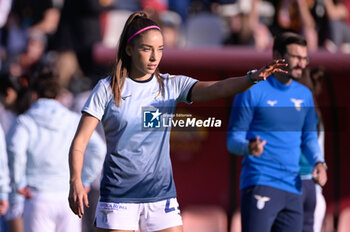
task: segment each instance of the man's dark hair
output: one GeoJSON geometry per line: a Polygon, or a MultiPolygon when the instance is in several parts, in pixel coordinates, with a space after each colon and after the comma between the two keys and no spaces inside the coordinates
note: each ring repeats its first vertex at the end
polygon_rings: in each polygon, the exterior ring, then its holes
{"type": "Polygon", "coordinates": [[[274,40],[273,51],[276,52],[276,51],[282,56],[284,56],[286,52],[287,49],[285,48],[290,44],[297,44],[303,46],[307,46],[307,43],[304,37],[295,33],[290,32],[286,32],[276,36],[276,37],[274,40]]]}

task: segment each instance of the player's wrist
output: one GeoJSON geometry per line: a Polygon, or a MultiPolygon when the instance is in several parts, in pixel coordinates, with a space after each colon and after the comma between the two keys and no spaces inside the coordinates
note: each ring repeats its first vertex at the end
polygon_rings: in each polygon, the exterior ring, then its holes
{"type": "Polygon", "coordinates": [[[259,81],[255,78],[252,77],[255,72],[256,74],[257,70],[258,69],[255,69],[251,70],[247,72],[247,78],[249,82],[249,83],[253,85],[253,84],[257,84],[259,81]]]}

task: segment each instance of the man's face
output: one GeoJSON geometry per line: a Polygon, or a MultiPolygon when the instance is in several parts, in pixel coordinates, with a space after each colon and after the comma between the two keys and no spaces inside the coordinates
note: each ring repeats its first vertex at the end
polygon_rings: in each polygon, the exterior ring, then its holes
{"type": "Polygon", "coordinates": [[[296,44],[289,44],[291,45],[287,45],[286,50],[284,57],[285,58],[287,63],[288,63],[288,67],[289,75],[294,79],[300,79],[302,76],[303,70],[305,69],[309,62],[309,58],[307,55],[307,47],[296,44]]]}

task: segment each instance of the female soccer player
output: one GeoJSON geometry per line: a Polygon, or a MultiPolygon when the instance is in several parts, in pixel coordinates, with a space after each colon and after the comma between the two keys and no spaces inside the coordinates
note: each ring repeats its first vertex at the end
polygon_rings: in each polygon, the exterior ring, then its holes
{"type": "Polygon", "coordinates": [[[250,71],[246,76],[226,79],[221,81],[202,82],[186,76],[175,76],[158,73],[158,66],[161,60],[163,51],[163,38],[159,26],[142,12],[138,12],[131,15],[125,25],[119,43],[117,62],[111,76],[101,80],[95,87],[82,110],[83,114],[70,150],[70,169],[71,173],[69,202],[72,211],[80,217],[84,214],[83,204],[88,205],[88,200],[81,181],[81,171],[83,164],[83,156],[87,142],[98,123],[101,119],[104,128],[107,145],[107,154],[104,162],[99,201],[96,211],[95,222],[98,231],[134,231],[139,228],[143,231],[153,231],[176,232],[182,231],[182,222],[178,205],[170,158],[169,145],[170,129],[166,128],[162,130],[146,129],[142,127],[143,108],[154,109],[151,120],[159,118],[161,113],[159,109],[166,109],[168,113],[173,113],[177,102],[201,102],[234,95],[245,90],[257,82],[264,80],[274,72],[287,72],[281,69],[287,65],[281,60],[275,61],[257,71],[250,71]]]}

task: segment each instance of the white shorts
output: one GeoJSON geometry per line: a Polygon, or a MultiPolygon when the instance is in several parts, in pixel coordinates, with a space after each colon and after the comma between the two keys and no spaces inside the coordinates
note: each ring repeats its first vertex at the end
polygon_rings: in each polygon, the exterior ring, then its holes
{"type": "Polygon", "coordinates": [[[15,193],[11,193],[9,196],[9,200],[10,204],[9,208],[5,216],[5,218],[7,221],[16,219],[17,218],[22,218],[23,213],[24,209],[24,203],[25,199],[22,195],[15,193]]]}
{"type": "Polygon", "coordinates": [[[99,201],[96,209],[95,222],[95,226],[98,228],[118,230],[135,230],[140,229],[140,231],[156,231],[168,228],[182,225],[182,219],[180,213],[179,205],[176,198],[169,199],[150,203],[122,203],[100,202],[99,201]]]}
{"type": "Polygon", "coordinates": [[[7,221],[16,219],[17,218],[22,218],[23,213],[24,209],[24,202],[20,203],[17,203],[13,205],[10,205],[10,206],[5,216],[5,218],[7,221]]]}
{"type": "Polygon", "coordinates": [[[32,191],[34,196],[31,198],[25,200],[23,216],[23,222],[24,232],[43,232],[54,231],[58,232],[75,231],[81,231],[81,220],[70,210],[67,198],[68,193],[64,192],[59,192],[45,193],[32,191]]]}

